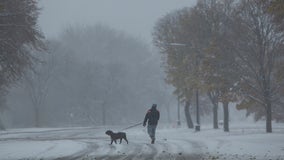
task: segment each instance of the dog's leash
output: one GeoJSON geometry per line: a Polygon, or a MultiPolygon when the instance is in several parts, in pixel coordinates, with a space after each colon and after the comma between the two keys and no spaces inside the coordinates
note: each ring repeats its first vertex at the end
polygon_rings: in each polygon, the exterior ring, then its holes
{"type": "Polygon", "coordinates": [[[126,130],[140,125],[144,122],[140,122],[140,123],[135,124],[121,130],[126,130]]]}

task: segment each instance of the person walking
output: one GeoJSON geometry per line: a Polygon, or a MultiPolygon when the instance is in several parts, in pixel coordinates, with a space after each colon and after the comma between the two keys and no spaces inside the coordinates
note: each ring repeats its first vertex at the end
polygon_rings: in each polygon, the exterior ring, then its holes
{"type": "Polygon", "coordinates": [[[158,121],[160,117],[160,114],[158,110],[157,109],[157,104],[153,104],[151,108],[151,109],[148,110],[146,114],[143,122],[143,126],[145,127],[148,120],[148,122],[147,131],[151,139],[151,144],[154,144],[155,142],[155,136],[156,128],[158,124],[158,121]]]}

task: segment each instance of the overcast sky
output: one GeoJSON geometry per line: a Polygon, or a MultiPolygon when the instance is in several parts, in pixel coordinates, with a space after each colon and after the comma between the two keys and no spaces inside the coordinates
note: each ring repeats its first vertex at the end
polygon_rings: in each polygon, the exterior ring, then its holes
{"type": "Polygon", "coordinates": [[[197,0],[41,0],[40,5],[42,9],[39,21],[40,26],[47,38],[54,38],[66,27],[73,25],[90,25],[100,23],[125,32],[128,33],[148,42],[151,42],[151,33],[154,25],[158,18],[174,10],[189,6],[193,6],[197,0]]]}

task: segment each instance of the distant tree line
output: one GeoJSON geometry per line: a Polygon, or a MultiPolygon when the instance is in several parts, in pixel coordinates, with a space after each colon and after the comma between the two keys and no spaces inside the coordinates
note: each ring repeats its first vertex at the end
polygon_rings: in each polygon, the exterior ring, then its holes
{"type": "Polygon", "coordinates": [[[171,89],[163,83],[164,73],[160,71],[159,56],[154,54],[143,41],[106,26],[100,25],[85,27],[72,26],[66,29],[55,39],[45,39],[38,26],[39,7],[36,0],[0,0],[0,108],[1,112],[0,121],[0,128],[5,129],[1,119],[9,113],[11,120],[11,127],[74,126],[128,124],[136,123],[142,120],[145,112],[152,103],[159,103],[160,110],[168,112],[168,120],[170,120],[170,113],[171,89]]]}
{"type": "Polygon", "coordinates": [[[166,70],[167,78],[167,82],[175,87],[175,93],[182,98],[185,103],[185,113],[189,123],[189,127],[193,127],[191,118],[188,107],[192,104],[197,94],[207,95],[212,102],[213,122],[213,127],[218,129],[218,103],[222,103],[224,114],[224,131],[229,131],[229,103],[233,102],[237,103],[237,109],[247,109],[248,114],[254,113],[256,121],[262,117],[266,117],[266,132],[272,132],[272,120],[280,121],[284,121],[283,95],[284,79],[283,66],[284,62],[283,43],[284,38],[283,25],[283,1],[273,0],[242,0],[238,1],[230,0],[199,0],[194,8],[184,8],[170,13],[161,18],[156,24],[153,34],[153,42],[157,46],[164,57],[164,66],[166,70]]]}
{"type": "Polygon", "coordinates": [[[171,92],[163,81],[163,73],[160,69],[159,56],[152,53],[148,46],[138,39],[132,37],[124,33],[113,29],[107,26],[98,24],[98,25],[84,27],[80,26],[75,26],[67,28],[55,39],[46,41],[47,53],[36,54],[40,62],[34,65],[32,70],[27,72],[17,86],[12,89],[12,93],[20,93],[27,92],[21,96],[9,96],[9,102],[15,111],[14,118],[15,126],[21,126],[25,120],[30,125],[24,125],[37,127],[50,126],[80,126],[99,125],[132,124],[141,121],[148,107],[153,103],[158,103],[162,111],[170,112],[165,109],[170,106],[168,100],[172,97],[171,92]],[[20,110],[17,103],[12,103],[13,99],[21,99],[21,105],[27,117],[17,116],[20,110]]]}

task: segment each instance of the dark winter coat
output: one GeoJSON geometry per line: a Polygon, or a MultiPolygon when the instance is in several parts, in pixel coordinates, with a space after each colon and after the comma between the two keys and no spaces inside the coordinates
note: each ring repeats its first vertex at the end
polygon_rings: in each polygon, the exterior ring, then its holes
{"type": "Polygon", "coordinates": [[[158,123],[159,117],[160,119],[160,114],[158,110],[154,107],[152,107],[152,108],[148,110],[145,116],[143,124],[145,126],[148,120],[148,125],[157,125],[158,123]]]}

